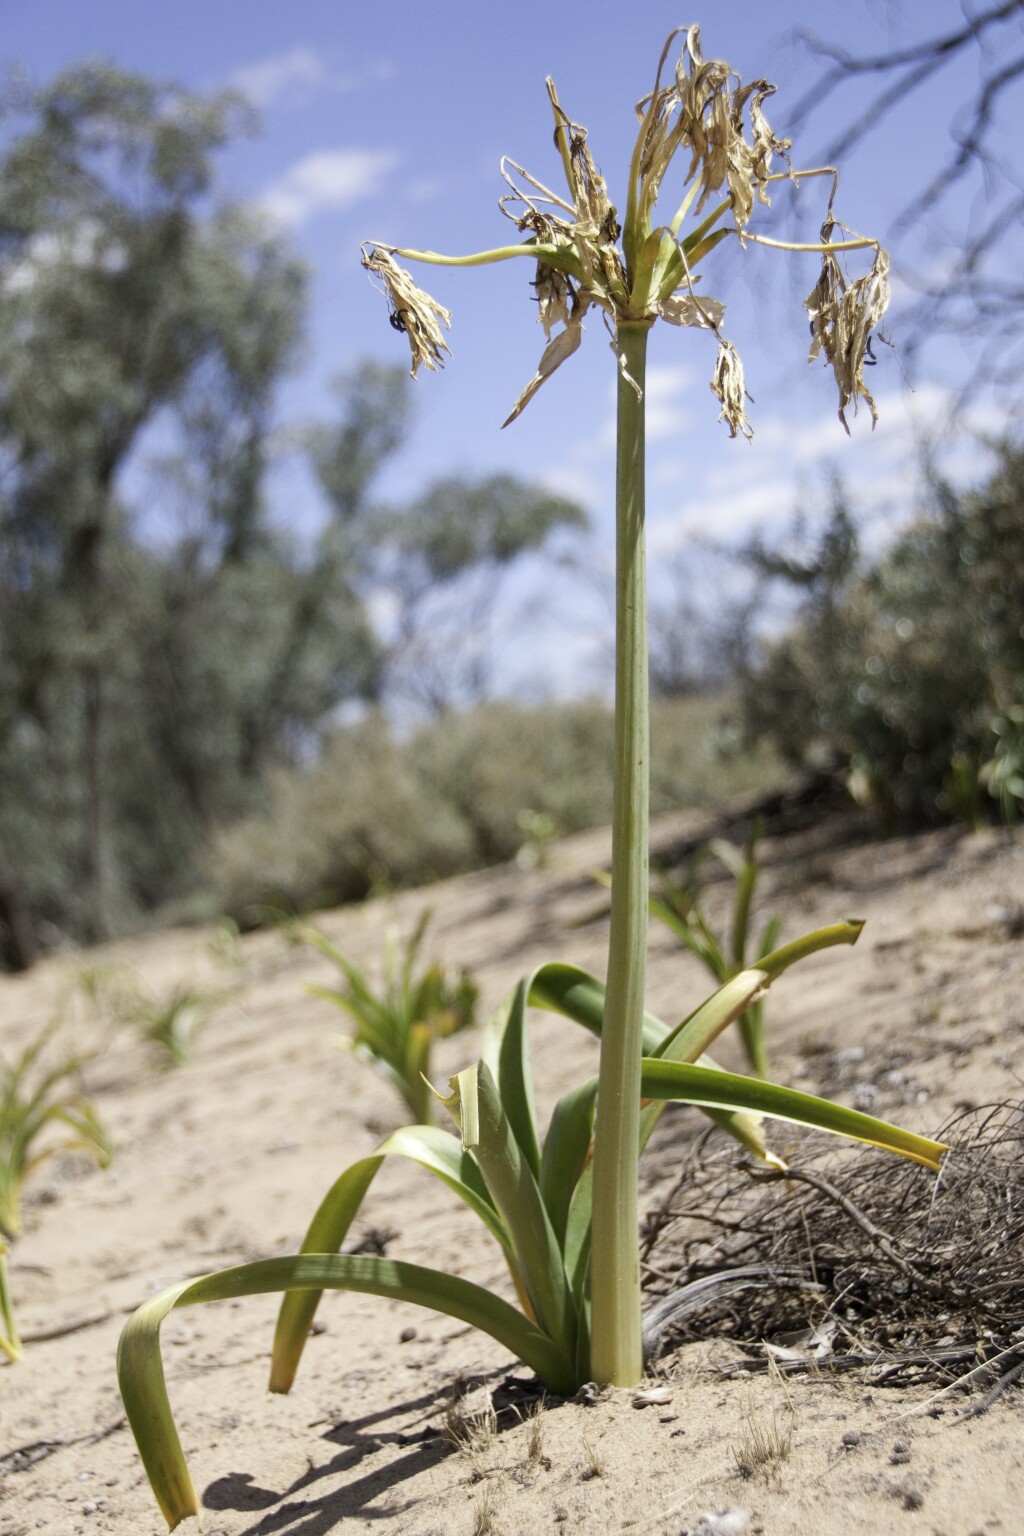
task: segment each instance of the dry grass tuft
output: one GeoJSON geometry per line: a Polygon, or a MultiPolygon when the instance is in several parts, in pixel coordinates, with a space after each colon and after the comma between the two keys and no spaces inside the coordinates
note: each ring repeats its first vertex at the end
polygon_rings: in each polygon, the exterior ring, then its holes
{"type": "Polygon", "coordinates": [[[750,1394],[743,1415],[743,1430],[740,1442],[732,1447],[739,1473],[746,1478],[760,1477],[767,1482],[772,1481],[791,1454],[793,1439],[793,1407],[787,1384],[773,1361],[770,1368],[773,1376],[772,1393],[767,1406],[759,1408],[750,1394]],[[783,1416],[778,1412],[776,1383],[781,1387],[786,1400],[783,1416]]]}
{"type": "Polygon", "coordinates": [[[581,1439],[582,1462],[581,1481],[587,1481],[602,1477],[605,1471],[605,1463],[599,1451],[588,1435],[584,1434],[581,1439]]]}
{"type": "Polygon", "coordinates": [[[521,1417],[526,1427],[526,1462],[531,1466],[549,1469],[552,1461],[544,1452],[545,1410],[545,1400],[541,1398],[522,1413],[521,1417]]]}
{"type": "Polygon", "coordinates": [[[466,1458],[471,1466],[472,1481],[482,1481],[489,1469],[487,1462],[498,1438],[498,1416],[489,1392],[485,1389],[470,1393],[463,1378],[457,1378],[453,1385],[451,1396],[446,1406],[442,1435],[452,1450],[466,1458]]]}
{"type": "Polygon", "coordinates": [[[490,1483],[484,1482],[474,1507],[473,1518],[472,1536],[491,1536],[494,1530],[493,1517],[493,1491],[490,1483]]]}

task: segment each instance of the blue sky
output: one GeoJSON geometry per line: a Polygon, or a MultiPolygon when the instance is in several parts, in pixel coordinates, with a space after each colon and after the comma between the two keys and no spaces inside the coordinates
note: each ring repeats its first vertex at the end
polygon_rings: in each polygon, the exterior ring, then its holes
{"type": "MultiPolygon", "coordinates": [[[[229,147],[220,161],[221,192],[260,203],[309,260],[313,270],[309,341],[302,368],[286,389],[282,408],[291,417],[326,411],[328,380],[363,356],[404,362],[405,346],[358,264],[361,238],[459,252],[505,243],[516,233],[497,211],[499,157],[507,152],[551,185],[558,181],[543,79],[553,74],[564,106],[586,127],[613,200],[622,203],[624,171],[635,133],[633,102],[650,87],[660,45],[674,24],[702,19],[705,56],[724,56],[745,79],[765,75],[780,85],[768,115],[778,133],[807,83],[807,60],[792,36],[801,26],[857,49],[883,50],[919,36],[921,7],[873,0],[783,0],[774,6],[718,0],[700,16],[659,0],[633,7],[603,1],[559,9],[549,1],[357,4],[347,0],[204,0],[0,0],[3,62],[23,64],[41,82],[72,63],[95,56],[202,91],[231,86],[245,90],[262,111],[262,134],[229,147]]],[[[838,421],[831,373],[806,364],[807,322],[800,302],[816,280],[817,258],[729,247],[705,266],[704,289],[729,305],[725,329],[744,357],[755,441],[730,441],[708,388],[715,348],[709,336],[663,326],[653,341],[649,395],[649,523],[654,577],[693,532],[731,538],[780,521],[799,499],[812,501],[826,465],[835,467],[871,511],[906,504],[918,427],[937,421],[965,363],[949,344],[925,353],[909,382],[885,348],[871,381],[883,418],[874,434],[862,409],[847,440],[838,421]]],[[[499,426],[535,366],[544,341],[530,299],[528,262],[461,272],[421,270],[424,286],[453,311],[452,358],[443,375],[423,375],[415,386],[416,422],[410,442],[380,488],[390,496],[414,494],[431,475],[511,470],[580,497],[594,520],[596,562],[611,558],[614,364],[599,320],[591,321],[584,345],[508,431],[499,426]]],[[[907,193],[935,163],[953,98],[970,78],[949,73],[871,136],[844,171],[836,210],[849,226],[884,237],[907,193]]],[[[282,469],[280,485],[288,516],[301,525],[317,515],[314,494],[304,478],[282,469]]],[[[793,146],[796,165],[813,165],[830,127],[823,114],[793,146]]],[[[800,238],[814,238],[823,211],[817,191],[799,196],[800,238]]],[[[956,0],[929,0],[926,24],[936,32],[961,17],[956,0]]],[[[761,231],[794,233],[783,188],[761,231]]],[[[563,649],[563,671],[581,661],[583,647],[563,649]]],[[[889,329],[898,345],[900,286],[889,329]]]]}

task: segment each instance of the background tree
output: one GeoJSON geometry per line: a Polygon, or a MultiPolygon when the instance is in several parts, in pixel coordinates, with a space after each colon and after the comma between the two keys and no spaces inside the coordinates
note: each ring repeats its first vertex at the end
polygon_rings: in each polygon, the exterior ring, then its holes
{"type": "MultiPolygon", "coordinates": [[[[216,279],[224,280],[227,252],[195,210],[209,189],[211,156],[237,124],[239,104],[229,97],[200,100],[101,65],[70,72],[15,106],[32,121],[10,145],[0,173],[0,438],[3,457],[3,578],[6,698],[0,709],[0,751],[24,745],[26,722],[35,730],[41,767],[58,803],[40,808],[54,815],[61,857],[82,897],[79,925],[94,938],[109,927],[111,866],[106,768],[111,700],[127,645],[130,607],[117,599],[134,577],[118,480],[144,429],[180,398],[189,378],[218,344],[216,279]]],[[[247,273],[236,261],[231,275],[243,282],[247,273]]]]}
{"type": "MultiPolygon", "coordinates": [[[[964,492],[932,472],[922,510],[882,552],[869,558],[859,547],[853,522],[841,498],[816,545],[806,538],[796,551],[752,549],[749,556],[765,580],[782,583],[797,600],[788,629],[766,639],[743,684],[742,711],[750,739],[769,743],[789,762],[843,769],[857,797],[874,805],[887,820],[914,825],[956,816],[979,821],[997,810],[986,786],[1012,781],[1024,786],[1021,680],[1024,670],[1024,452],[1006,443],[995,454],[995,466],[979,488],[964,492]]],[[[1015,810],[1008,795],[1001,797],[1003,814],[1024,810],[1024,791],[1015,810]]]]}
{"type": "MultiPolygon", "coordinates": [[[[473,482],[456,476],[436,481],[405,506],[375,505],[365,501],[366,477],[375,453],[390,452],[405,425],[404,376],[391,368],[362,368],[358,377],[349,376],[337,386],[343,407],[337,424],[317,428],[310,441],[316,473],[340,528],[349,531],[364,593],[385,599],[389,615],[381,682],[382,695],[395,704],[434,714],[479,703],[494,687],[499,634],[517,627],[502,610],[504,587],[526,557],[545,549],[548,568],[556,535],[579,533],[588,523],[579,505],[504,474],[473,482]]],[[[563,540],[561,557],[571,558],[563,540]]]]}
{"type": "Polygon", "coordinates": [[[199,98],[102,66],[84,66],[8,104],[8,137],[0,171],[0,958],[26,965],[40,931],[95,939],[171,902],[182,912],[209,898],[204,866],[214,833],[264,804],[270,774],[313,761],[345,702],[399,697],[398,676],[427,675],[420,659],[440,593],[461,609],[468,676],[478,690],[485,676],[483,634],[499,578],[558,529],[582,525],[579,508],[509,478],[439,484],[403,510],[374,501],[374,478],[405,437],[410,409],[401,372],[364,364],[337,381],[334,419],[288,441],[302,444],[324,493],[321,521],[302,532],[286,526],[269,494],[269,473],[281,450],[280,383],[297,358],[305,322],[306,272],[287,245],[247,210],[218,205],[213,188],[215,152],[250,120],[234,97],[199,98]],[[375,632],[369,609],[386,589],[399,619],[390,637],[375,632]],[[487,605],[466,609],[475,574],[486,584],[487,605]]]}

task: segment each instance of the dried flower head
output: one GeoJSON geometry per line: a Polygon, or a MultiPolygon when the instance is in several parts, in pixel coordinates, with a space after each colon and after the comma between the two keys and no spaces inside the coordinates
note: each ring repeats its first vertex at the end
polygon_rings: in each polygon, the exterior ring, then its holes
{"type": "Polygon", "coordinates": [[[749,441],[753,436],[753,431],[745,411],[744,402],[748,396],[745,387],[742,360],[731,342],[721,341],[710,388],[723,407],[718,418],[727,422],[731,438],[741,434],[749,441]]]}
{"type": "Polygon", "coordinates": [[[872,333],[888,303],[888,259],[877,242],[846,232],[836,241],[831,198],[819,245],[799,245],[765,238],[749,228],[757,204],[768,204],[770,183],[835,173],[831,168],[797,171],[789,163],[790,141],[774,134],[763,109],[776,87],[762,78],[745,85],[723,60],[703,60],[698,26],[675,29],[662,49],[653,90],[636,105],[640,127],[631,159],[626,207],[621,220],[588,145],[587,132],[562,109],[553,81],[546,81],[567,193],[560,196],[507,156],[500,169],[508,188],[498,205],[526,239],[518,244],[460,258],[374,245],[364,249],[364,265],[381,277],[390,301],[392,324],[408,336],[415,374],[421,361],[431,369],[441,366],[446,346],[439,321],[449,326],[450,313],[420,290],[392,258],[397,254],[440,265],[476,265],[523,256],[535,261],[533,284],[546,343],[536,372],[520,395],[505,425],[517,417],[545,382],[581,345],[584,315],[592,306],[601,311],[621,368],[620,327],[657,321],[712,331],[720,345],[712,385],[732,435],[751,436],[740,356],[722,334],[726,308],[718,299],[698,293],[701,264],[724,238],[785,249],[822,252],[822,274],[807,302],[813,333],[811,360],[824,353],[839,384],[841,421],[850,401],[867,400],[874,421],[877,410],[862,377],[872,333]],[[848,281],[838,262],[842,252],[872,248],[875,258],[870,274],[848,281]],[[670,218],[655,209],[669,173],[678,162],[681,200],[670,218]],[[674,69],[667,68],[672,45],[683,40],[674,69]],[[684,234],[683,223],[691,213],[698,222],[684,234]],[[706,214],[704,209],[717,193],[722,200],[706,214]],[[772,170],[776,156],[786,161],[785,170],[772,170]]]}
{"type": "Polygon", "coordinates": [[[432,371],[444,366],[442,350],[451,355],[438,322],[442,319],[446,328],[450,330],[451,314],[416,285],[410,273],[396,264],[389,249],[376,245],[363,245],[362,266],[382,280],[389,301],[391,326],[407,336],[412,356],[411,376],[415,377],[421,362],[432,371]]]}
{"type": "Polygon", "coordinates": [[[845,411],[852,399],[855,413],[859,397],[867,402],[874,426],[878,418],[875,402],[864,381],[863,369],[870,356],[870,338],[885,313],[890,297],[888,253],[880,246],[875,246],[875,258],[870,272],[848,284],[831,247],[835,225],[830,212],[821,231],[822,244],[826,248],[818,281],[804,303],[810,317],[812,339],[807,361],[814,361],[822,352],[833,369],[840,393],[839,418],[849,435],[845,411]]]}

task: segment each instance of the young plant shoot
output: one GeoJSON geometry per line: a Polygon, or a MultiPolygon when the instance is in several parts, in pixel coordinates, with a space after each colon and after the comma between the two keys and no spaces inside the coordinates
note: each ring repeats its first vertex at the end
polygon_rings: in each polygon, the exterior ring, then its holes
{"type": "Polygon", "coordinates": [[[648,713],[644,522],[645,358],[649,331],[657,320],[708,332],[718,344],[711,385],[731,434],[749,436],[741,358],[723,333],[724,305],[701,288],[704,261],[727,239],[821,254],[822,272],[807,302],[813,333],[811,357],[825,354],[839,383],[840,417],[861,399],[875,412],[862,376],[866,349],[888,301],[887,257],[877,242],[844,232],[833,215],[835,171],[794,172],[762,109],[775,88],[763,80],[744,86],[721,60],[703,61],[697,27],[674,31],[661,54],[653,90],[642,102],[621,221],[588,149],[586,133],[563,111],[552,81],[547,83],[566,192],[556,194],[511,160],[501,167],[508,189],[500,204],[525,239],[474,256],[452,257],[375,243],[364,246],[364,264],[387,290],[392,324],[410,343],[413,372],[442,365],[449,312],[419,288],[397,258],[459,268],[527,257],[548,345],[508,419],[513,421],[555,369],[580,346],[587,311],[599,312],[610,334],[618,378],[616,724],[611,933],[606,984],[569,964],[546,965],[524,979],[485,1030],[484,1059],[455,1077],[444,1102],[460,1135],[424,1124],[400,1130],[342,1174],[321,1202],[298,1257],[267,1260],[176,1285],[147,1302],[126,1325],[119,1352],[119,1373],[126,1409],[154,1490],[171,1526],[199,1509],[166,1396],[159,1346],[159,1323],[173,1307],[270,1291],[285,1291],[275,1338],[270,1387],[289,1390],[323,1289],[347,1289],[417,1302],[480,1327],[519,1357],[556,1393],[570,1393],[589,1380],[633,1386],[644,1371],[637,1210],[637,1159],[668,1099],[697,1103],[750,1150],[769,1159],[759,1120],[766,1115],[834,1131],[938,1167],[943,1145],[812,1096],[717,1069],[705,1054],[718,1034],[746,1011],[791,964],[827,946],[856,942],[860,923],[841,922],[772,951],[736,975],[673,1029],[644,1011],[648,894],[648,713]],[[388,1258],[338,1252],[370,1184],[388,1155],[406,1156],[437,1176],[481,1218],[503,1251],[519,1306],[464,1279],[388,1258]],[[529,1006],[560,1014],[601,1037],[600,1072],[559,1100],[542,1143],[537,1129],[526,1037],[529,1006]],[[832,193],[818,243],[790,246],[755,235],[748,223],[773,184],[807,175],[831,177],[832,193]],[[850,282],[839,265],[847,252],[868,251],[871,269],[850,282]]]}
{"type": "Polygon", "coordinates": [[[295,938],[314,947],[336,966],[345,984],[340,988],[313,986],[308,990],[337,1004],[352,1020],[352,1034],[336,1037],[339,1043],[376,1069],[395,1087],[416,1124],[431,1124],[436,1102],[430,1088],[430,1052],[435,1041],[474,1026],[478,988],[468,973],[447,968],[436,962],[420,972],[416,963],[430,917],[428,909],[421,916],[400,957],[396,933],[385,935],[382,988],[375,989],[365,971],[318,930],[304,923],[294,927],[295,938]]]}
{"type": "MultiPolygon", "coordinates": [[[[680,882],[662,873],[657,894],[651,894],[649,913],[665,924],[721,985],[747,967],[752,903],[760,869],[755,850],[761,830],[760,819],[752,826],[744,850],[719,837],[702,846],[693,856],[680,882]],[[701,868],[708,857],[716,857],[733,876],[736,885],[730,934],[718,937],[703,906],[700,879],[701,868]]],[[[764,1035],[764,1002],[758,999],[736,1022],[751,1071],[763,1078],[769,1077],[764,1035]]],[[[776,948],[781,928],[781,918],[775,915],[766,921],[754,948],[753,965],[776,948]]]]}

